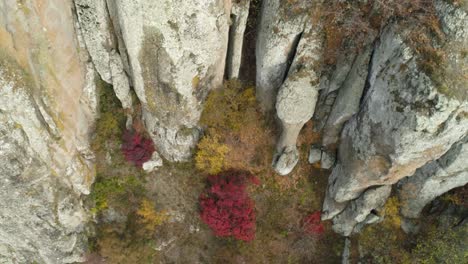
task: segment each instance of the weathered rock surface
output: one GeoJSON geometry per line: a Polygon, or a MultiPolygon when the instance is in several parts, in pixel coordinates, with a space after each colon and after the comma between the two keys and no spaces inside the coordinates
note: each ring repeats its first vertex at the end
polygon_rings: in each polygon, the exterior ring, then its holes
{"type": "Polygon", "coordinates": [[[381,186],[373,189],[369,189],[364,193],[357,199],[352,201],[346,208],[342,213],[333,218],[333,230],[338,233],[344,236],[349,236],[353,231],[355,226],[368,220],[369,215],[371,215],[373,210],[380,209],[385,203],[391,192],[391,186],[381,186]]]}
{"type": "MultiPolygon", "coordinates": [[[[361,199],[368,189],[377,186],[388,186],[396,183],[404,177],[413,175],[417,169],[432,161],[437,160],[448,151],[453,144],[461,140],[468,132],[468,120],[465,114],[468,110],[468,103],[466,95],[466,81],[458,75],[451,75],[450,80],[438,81],[436,74],[453,74],[452,68],[466,73],[467,58],[460,55],[459,48],[467,46],[468,35],[466,30],[467,20],[466,11],[452,6],[444,1],[435,1],[438,14],[441,18],[443,30],[446,36],[444,44],[439,48],[447,57],[447,66],[435,72],[428,73],[421,67],[421,61],[424,60],[408,40],[413,30],[410,26],[404,29],[399,25],[388,25],[382,34],[374,50],[368,77],[369,86],[361,102],[360,111],[347,122],[341,134],[341,141],[338,151],[338,162],[329,179],[329,184],[324,204],[323,219],[338,218],[348,218],[343,215],[354,202],[349,201],[356,199],[361,199]]],[[[458,185],[459,181],[455,180],[453,184],[458,185]]],[[[466,154],[460,155],[466,160],[466,154]]]]}
{"type": "MultiPolygon", "coordinates": [[[[360,101],[365,85],[368,73],[369,62],[371,54],[371,47],[368,47],[356,56],[351,68],[340,88],[324,129],[322,144],[325,146],[329,146],[337,143],[344,124],[348,120],[359,111],[360,101]]],[[[330,84],[331,88],[338,85],[334,82],[330,84]]]]}
{"type": "MultiPolygon", "coordinates": [[[[256,78],[257,92],[257,98],[263,110],[270,111],[275,104],[282,131],[281,135],[276,147],[276,152],[273,162],[274,169],[282,175],[289,173],[297,163],[297,160],[287,163],[291,167],[285,168],[283,163],[277,166],[277,162],[283,160],[282,155],[289,155],[287,159],[291,160],[292,156],[284,152],[286,148],[290,150],[295,148],[298,135],[304,124],[313,116],[319,88],[320,66],[320,60],[322,53],[322,39],[319,25],[311,23],[307,12],[301,12],[291,15],[286,5],[281,4],[279,0],[263,2],[262,6],[260,26],[257,41],[256,53],[257,57],[257,74],[256,78]]],[[[297,3],[301,8],[305,8],[306,3],[297,3]]]]}
{"type": "Polygon", "coordinates": [[[308,158],[308,162],[312,164],[321,161],[322,151],[320,147],[316,145],[312,145],[310,149],[308,158]]]}
{"type": "Polygon", "coordinates": [[[80,196],[88,194],[94,178],[93,155],[89,147],[89,137],[96,115],[97,99],[94,79],[95,75],[93,67],[86,63],[87,54],[79,52],[80,47],[77,42],[74,26],[71,2],[55,0],[45,1],[8,1],[0,1],[0,172],[0,263],[72,263],[83,260],[83,253],[86,248],[85,226],[88,217],[80,196]]]}
{"type": "Polygon", "coordinates": [[[329,150],[324,150],[326,151],[322,151],[321,158],[321,167],[325,169],[329,169],[333,167],[336,161],[336,154],[333,152],[329,150]]]}
{"type": "Polygon", "coordinates": [[[197,125],[201,111],[201,103],[209,90],[220,86],[224,75],[225,62],[228,40],[230,5],[229,1],[182,1],[177,4],[169,0],[147,1],[143,0],[135,1],[122,1],[115,1],[115,16],[111,19],[119,26],[128,57],[133,84],[136,93],[143,106],[143,117],[147,128],[159,152],[167,159],[171,161],[178,161],[187,160],[191,155],[191,150],[198,140],[199,132],[197,125]]]}
{"type": "Polygon", "coordinates": [[[297,164],[299,160],[299,152],[296,147],[294,147],[288,146],[283,149],[282,153],[278,157],[272,164],[276,172],[277,172],[281,175],[286,175],[290,173],[297,164]]]}
{"type": "Polygon", "coordinates": [[[232,6],[230,18],[229,39],[228,48],[226,58],[226,78],[229,79],[239,78],[240,69],[242,60],[242,52],[244,39],[244,35],[247,24],[248,15],[249,15],[250,0],[243,0],[241,1],[232,1],[232,6]]]}
{"type": "Polygon", "coordinates": [[[113,26],[108,13],[108,8],[105,0],[74,0],[80,29],[80,35],[85,42],[86,48],[90,55],[93,63],[97,71],[103,80],[110,84],[112,84],[116,95],[121,102],[124,109],[132,110],[132,100],[130,92],[130,87],[128,79],[123,67],[123,63],[117,49],[117,39],[113,30],[113,26]]]}
{"type": "Polygon", "coordinates": [[[283,83],[288,73],[289,66],[294,58],[298,44],[304,31],[305,19],[308,17],[304,14],[297,15],[288,15],[288,6],[282,5],[281,0],[273,0],[269,1],[262,1],[259,27],[256,46],[256,62],[257,66],[256,85],[256,95],[261,107],[266,111],[274,110],[277,92],[283,83]]]}
{"type": "Polygon", "coordinates": [[[450,150],[439,159],[429,163],[417,170],[415,174],[400,181],[398,185],[399,187],[399,195],[401,203],[401,212],[404,217],[411,218],[418,218],[424,206],[440,195],[454,188],[462,186],[468,183],[468,136],[460,142],[454,144],[450,150]]]}

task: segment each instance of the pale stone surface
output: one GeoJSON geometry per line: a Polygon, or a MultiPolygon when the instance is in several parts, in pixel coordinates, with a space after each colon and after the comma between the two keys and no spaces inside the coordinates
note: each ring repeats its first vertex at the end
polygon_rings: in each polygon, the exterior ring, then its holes
{"type": "Polygon", "coordinates": [[[329,169],[333,167],[335,165],[336,159],[336,154],[332,152],[329,150],[323,150],[321,156],[321,167],[325,169],[329,169]]]}
{"type": "Polygon", "coordinates": [[[128,56],[134,90],[143,106],[143,115],[146,127],[154,142],[158,151],[169,161],[181,161],[190,158],[192,149],[198,140],[199,135],[197,125],[201,111],[201,103],[209,90],[213,88],[220,87],[224,73],[225,59],[227,49],[230,12],[231,7],[229,1],[181,1],[176,4],[172,1],[166,0],[149,1],[143,0],[134,1],[118,0],[113,4],[115,17],[111,18],[119,27],[128,56]]]}
{"type": "Polygon", "coordinates": [[[280,5],[281,0],[262,1],[259,27],[257,36],[256,51],[256,95],[262,109],[266,111],[270,111],[274,109],[276,95],[287,74],[288,68],[295,54],[295,50],[301,37],[301,34],[304,30],[304,16],[288,16],[282,17],[285,8],[280,5]]]}
{"type": "Polygon", "coordinates": [[[294,7],[303,10],[299,12],[290,12],[292,7],[284,4],[279,0],[262,2],[260,23],[257,37],[256,50],[257,73],[256,78],[256,93],[257,99],[262,109],[267,112],[273,110],[274,105],[282,131],[276,146],[276,152],[273,165],[278,173],[280,167],[283,175],[285,171],[292,171],[293,167],[284,169],[284,163],[277,167],[274,162],[283,160],[281,155],[287,155],[288,165],[295,166],[298,161],[292,161],[293,156],[286,154],[285,148],[295,148],[298,135],[302,127],[313,115],[317,99],[320,81],[320,63],[322,52],[322,36],[319,25],[311,22],[307,9],[310,3],[291,3],[294,7]]]}
{"type": "MultiPolygon", "coordinates": [[[[369,72],[369,88],[362,101],[358,114],[351,118],[344,128],[339,147],[338,162],[331,174],[324,204],[322,219],[340,220],[343,224],[353,219],[344,216],[355,201],[361,199],[368,189],[377,186],[390,186],[407,176],[413,175],[417,169],[439,158],[447,152],[453,144],[461,140],[468,132],[468,120],[465,114],[468,110],[468,103],[466,93],[466,83],[461,76],[466,73],[467,59],[460,56],[459,49],[467,45],[468,35],[465,27],[468,23],[466,13],[461,8],[456,9],[443,1],[436,1],[437,10],[442,18],[446,41],[442,49],[447,55],[449,67],[442,69],[451,77],[443,85],[449,85],[448,92],[423,71],[419,68],[417,55],[405,40],[410,29],[401,30],[397,25],[391,25],[386,28],[375,48],[369,72]],[[448,19],[457,16],[457,20],[448,19]],[[460,70],[462,74],[453,74],[460,70]]],[[[442,192],[461,184],[466,176],[455,177],[446,183],[435,175],[433,181],[428,181],[426,186],[436,187],[442,192]]],[[[411,212],[419,212],[419,207],[441,193],[423,191],[427,195],[406,204],[411,212]]],[[[349,229],[339,228],[342,233],[349,233],[349,229]]],[[[420,188],[426,183],[419,181],[420,188]]]]}
{"type": "Polygon", "coordinates": [[[325,146],[329,146],[337,143],[341,131],[345,122],[347,121],[355,114],[359,111],[360,99],[361,99],[367,77],[371,52],[371,47],[367,47],[364,51],[356,56],[351,68],[338,92],[338,94],[331,112],[327,120],[323,135],[322,144],[325,146]]]}
{"type": "Polygon", "coordinates": [[[436,159],[445,153],[453,143],[459,140],[468,132],[468,120],[456,118],[468,110],[468,101],[447,96],[439,92],[427,75],[417,69],[416,59],[409,48],[405,46],[400,36],[390,28],[384,34],[374,56],[370,79],[370,87],[364,103],[358,115],[350,120],[344,128],[339,149],[339,162],[344,166],[343,173],[337,177],[336,183],[330,186],[333,190],[331,194],[339,203],[356,198],[367,188],[374,185],[393,184],[402,178],[413,174],[415,170],[429,161],[436,159]],[[408,70],[400,72],[400,64],[408,64],[408,70]]]}
{"type": "Polygon", "coordinates": [[[0,2],[0,73],[0,165],[0,239],[0,263],[72,263],[84,260],[83,255],[86,248],[86,236],[85,227],[88,220],[88,215],[81,201],[83,195],[88,194],[94,178],[93,155],[89,145],[89,137],[97,112],[97,101],[94,70],[87,62],[87,52],[81,53],[75,33],[71,2],[55,0],[43,1],[17,1],[7,0],[0,2]]]}
{"type": "Polygon", "coordinates": [[[153,153],[151,159],[143,164],[142,166],[143,170],[147,172],[151,172],[155,170],[163,165],[163,161],[162,159],[156,151],[154,152],[153,153]]]}
{"type": "Polygon", "coordinates": [[[277,156],[277,160],[273,160],[273,166],[276,172],[281,175],[286,175],[290,173],[294,168],[296,166],[299,159],[299,153],[296,147],[294,146],[287,146],[280,155],[277,156]]]}
{"type": "Polygon", "coordinates": [[[243,0],[241,1],[232,1],[231,17],[229,33],[229,43],[226,58],[226,78],[231,79],[238,78],[242,60],[242,52],[244,39],[244,35],[247,24],[247,19],[249,14],[250,0],[243,0]]]}
{"type": "Polygon", "coordinates": [[[379,209],[384,206],[385,203],[391,192],[391,186],[382,186],[371,189],[366,190],[358,199],[354,200],[347,205],[346,209],[342,212],[333,218],[333,230],[338,233],[344,236],[349,236],[353,231],[356,225],[360,223],[366,223],[366,220],[368,220],[368,216],[372,214],[371,211],[374,210],[379,209]]]}
{"type": "MultiPolygon", "coordinates": [[[[298,135],[304,125],[313,115],[318,94],[319,74],[317,69],[321,54],[321,38],[317,29],[308,28],[301,34],[294,58],[290,68],[286,79],[279,89],[276,101],[276,107],[277,115],[280,121],[282,130],[280,138],[277,143],[276,150],[278,155],[283,155],[285,147],[295,147],[298,135]]],[[[296,165],[298,161],[289,163],[291,166],[296,165]]],[[[288,169],[290,172],[293,168],[288,169]]]]}
{"type": "Polygon", "coordinates": [[[130,87],[128,79],[123,67],[122,59],[117,50],[116,38],[112,29],[113,26],[109,15],[107,5],[105,0],[74,0],[77,16],[79,22],[80,34],[84,41],[93,63],[101,78],[106,82],[113,85],[113,88],[124,109],[132,110],[132,100],[130,92],[130,87]]]}
{"type": "Polygon", "coordinates": [[[322,152],[321,148],[320,147],[316,145],[312,145],[309,152],[308,161],[311,164],[315,163],[321,160],[322,152]]]}
{"type": "Polygon", "coordinates": [[[350,258],[351,240],[348,238],[346,238],[345,241],[345,243],[342,255],[342,264],[349,264],[350,262],[349,258],[350,258]]]}
{"type": "Polygon", "coordinates": [[[426,205],[434,199],[444,193],[454,188],[462,186],[468,183],[468,135],[465,139],[458,143],[453,145],[451,149],[443,156],[439,159],[431,162],[416,171],[416,173],[410,177],[406,178],[399,182],[399,189],[398,193],[401,203],[401,212],[404,217],[411,218],[418,218],[425,205],[426,205]]]}

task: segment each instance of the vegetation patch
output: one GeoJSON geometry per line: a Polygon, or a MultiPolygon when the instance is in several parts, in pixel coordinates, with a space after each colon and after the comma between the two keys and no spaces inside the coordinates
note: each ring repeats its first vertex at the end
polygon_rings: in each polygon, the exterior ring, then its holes
{"type": "Polygon", "coordinates": [[[255,177],[244,172],[228,171],[221,174],[208,176],[208,187],[200,196],[201,218],[214,232],[216,236],[225,237],[233,236],[234,238],[245,241],[250,241],[254,239],[255,235],[255,214],[254,203],[250,198],[246,190],[248,181],[259,184],[258,180],[255,177]]]}

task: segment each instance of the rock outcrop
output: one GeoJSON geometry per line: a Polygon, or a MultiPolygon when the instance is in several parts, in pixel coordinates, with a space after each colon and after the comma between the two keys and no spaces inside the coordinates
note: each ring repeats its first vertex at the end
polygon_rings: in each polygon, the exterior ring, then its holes
{"type": "Polygon", "coordinates": [[[0,186],[0,263],[72,263],[82,260],[87,241],[85,227],[88,220],[88,215],[80,197],[89,193],[94,178],[93,155],[89,146],[90,133],[96,117],[97,100],[94,69],[87,61],[87,54],[80,49],[76,36],[71,2],[59,0],[41,1],[7,1],[0,2],[0,186]]]}
{"type": "MultiPolygon", "coordinates": [[[[129,75],[132,81],[131,85],[143,107],[143,118],[147,129],[157,147],[157,151],[170,161],[185,161],[190,158],[192,149],[199,139],[200,131],[198,124],[202,108],[201,104],[210,89],[220,87],[225,73],[225,62],[228,45],[230,14],[232,6],[230,1],[184,1],[177,4],[172,1],[163,0],[155,1],[100,1],[77,0],[76,4],[78,16],[83,29],[84,38],[93,59],[94,64],[104,80],[114,84],[114,88],[124,107],[131,104],[124,71],[129,75]]],[[[239,34],[243,34],[248,12],[248,3],[235,4],[234,12],[236,13],[232,33],[236,40],[231,47],[230,57],[234,66],[228,68],[230,76],[237,75],[239,64],[238,57],[243,44],[239,34]]]]}
{"type": "Polygon", "coordinates": [[[398,184],[398,194],[401,201],[401,215],[407,218],[418,218],[425,205],[429,204],[432,200],[450,190],[457,187],[463,186],[468,183],[468,163],[466,162],[468,155],[468,136],[461,141],[453,145],[451,149],[439,159],[431,162],[418,169],[415,174],[402,180],[398,184]]]}
{"type": "MultiPolygon", "coordinates": [[[[0,262],[70,263],[82,260],[86,242],[85,227],[89,216],[82,204],[82,196],[88,194],[94,178],[93,156],[89,142],[96,118],[98,101],[96,83],[98,77],[111,85],[128,116],[127,128],[131,125],[135,98],[141,103],[144,123],[160,154],[170,161],[185,161],[191,157],[191,151],[197,142],[200,134],[198,123],[204,98],[210,90],[221,86],[224,76],[235,79],[239,73],[244,32],[246,27],[250,1],[182,1],[176,5],[173,1],[123,1],[87,0],[65,1],[6,1],[0,2],[0,43],[2,50],[0,54],[0,121],[0,162],[7,165],[0,167],[1,185],[0,197],[3,202],[0,212],[0,262]],[[228,46],[228,38],[233,39],[228,46]],[[137,94],[132,98],[132,90],[137,94]]],[[[155,153],[152,160],[144,165],[144,169],[150,171],[162,165],[162,159],[155,153]]]]}
{"type": "MultiPolygon", "coordinates": [[[[243,49],[250,7],[258,4],[249,0],[203,0],[191,1],[155,0],[61,0],[26,1],[2,0],[0,6],[0,189],[0,263],[71,263],[83,261],[86,248],[89,214],[83,203],[84,196],[89,194],[95,176],[93,155],[89,143],[98,115],[98,79],[111,84],[127,115],[127,128],[141,105],[144,126],[154,142],[157,150],[143,166],[144,171],[150,172],[163,165],[163,159],[176,162],[189,160],[201,134],[199,121],[205,98],[210,90],[221,87],[224,79],[238,78],[244,53],[243,49]]],[[[368,36],[361,47],[338,55],[334,72],[324,71],[324,56],[327,52],[324,25],[315,8],[324,1],[263,0],[261,8],[256,43],[256,97],[263,111],[276,114],[281,133],[276,146],[272,167],[281,175],[290,174],[300,157],[296,144],[299,132],[307,121],[314,117],[314,126],[323,133],[322,143],[311,147],[309,158],[310,163],[321,161],[322,168],[332,169],[323,206],[322,219],[332,219],[334,231],[347,236],[380,219],[379,211],[393,191],[399,195],[402,215],[409,219],[418,217],[426,204],[444,192],[467,183],[468,133],[468,55],[468,18],[466,5],[457,5],[452,1],[434,0],[433,31],[416,23],[418,18],[393,19],[381,28],[378,38],[368,36]]],[[[125,221],[125,217],[109,210],[103,219],[125,221]]],[[[175,188],[167,176],[156,183],[175,188]]]]}
{"type": "Polygon", "coordinates": [[[257,62],[257,74],[256,78],[257,92],[257,98],[264,111],[271,111],[274,105],[276,106],[276,113],[280,122],[282,132],[277,144],[273,165],[276,171],[283,176],[290,173],[297,163],[299,157],[296,145],[298,135],[304,125],[313,115],[318,95],[321,65],[322,43],[321,29],[319,23],[312,23],[308,9],[307,3],[296,3],[298,10],[296,14],[289,6],[278,0],[273,1],[266,1],[262,3],[261,19],[256,48],[257,62]]]}
{"type": "MultiPolygon", "coordinates": [[[[468,132],[468,120],[466,116],[468,105],[466,94],[466,80],[459,76],[451,76],[451,80],[442,80],[438,78],[447,74],[447,68],[456,68],[466,72],[467,59],[459,52],[461,47],[466,47],[468,38],[466,27],[468,25],[466,12],[443,1],[436,1],[436,10],[442,21],[442,29],[445,34],[445,43],[439,47],[447,58],[446,67],[429,72],[423,67],[426,59],[409,40],[416,30],[415,26],[392,24],[387,26],[373,52],[368,79],[368,87],[361,102],[360,111],[347,122],[341,134],[341,142],[338,148],[338,163],[334,168],[330,178],[323,210],[323,219],[342,218],[347,209],[353,204],[352,200],[359,199],[372,187],[393,185],[403,178],[414,174],[417,169],[438,158],[448,151],[453,144],[461,140],[468,132]]],[[[349,229],[340,227],[341,233],[345,235],[349,234],[349,229]]],[[[360,207],[355,206],[354,211],[360,211],[360,207]]]]}

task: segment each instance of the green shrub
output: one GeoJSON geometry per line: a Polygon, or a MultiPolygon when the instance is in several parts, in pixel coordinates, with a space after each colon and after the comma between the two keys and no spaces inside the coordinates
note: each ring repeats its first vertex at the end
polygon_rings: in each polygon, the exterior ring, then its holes
{"type": "Polygon", "coordinates": [[[456,229],[452,228],[448,230],[432,230],[427,233],[427,235],[420,237],[415,248],[412,252],[413,259],[413,263],[429,264],[450,263],[465,263],[468,259],[468,251],[466,250],[468,246],[468,225],[463,225],[456,229]]]}
{"type": "Polygon", "coordinates": [[[115,177],[109,178],[97,177],[96,181],[93,186],[93,189],[91,193],[91,199],[94,201],[95,205],[91,210],[94,213],[98,213],[105,209],[109,207],[110,204],[117,206],[126,204],[126,196],[131,195],[138,194],[140,189],[142,188],[142,184],[138,178],[134,176],[128,176],[130,177],[121,178],[115,177]]]}

